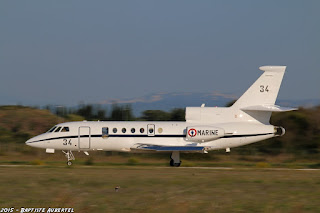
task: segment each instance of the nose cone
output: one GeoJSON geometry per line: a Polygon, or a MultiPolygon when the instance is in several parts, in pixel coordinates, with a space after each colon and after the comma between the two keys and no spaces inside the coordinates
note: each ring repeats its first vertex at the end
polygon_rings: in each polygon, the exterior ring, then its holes
{"type": "Polygon", "coordinates": [[[42,148],[43,144],[43,135],[39,135],[37,136],[36,136],[26,141],[25,144],[29,146],[40,148],[42,148]]]}
{"type": "Polygon", "coordinates": [[[36,142],[37,141],[33,138],[30,139],[25,142],[26,145],[34,147],[34,145],[36,142]]]}

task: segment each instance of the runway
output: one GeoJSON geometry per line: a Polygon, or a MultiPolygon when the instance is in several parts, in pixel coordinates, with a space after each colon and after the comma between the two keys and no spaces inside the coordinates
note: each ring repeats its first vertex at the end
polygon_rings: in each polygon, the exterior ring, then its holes
{"type": "MultiPolygon", "coordinates": [[[[155,169],[189,169],[210,170],[259,170],[278,171],[320,171],[320,169],[304,168],[294,169],[296,168],[264,168],[244,167],[159,167],[139,166],[125,166],[128,168],[139,169],[141,168],[146,169],[150,168],[155,169]]],[[[0,167],[32,167],[30,168],[48,167],[45,165],[20,165],[2,164],[4,165],[0,165],[0,167]]],[[[110,168],[115,169],[118,167],[116,166],[95,166],[89,165],[91,166],[85,165],[76,165],[73,167],[78,168],[110,168]]],[[[69,168],[66,166],[55,166],[53,167],[60,168],[69,168]]],[[[119,168],[123,168],[123,166],[119,166],[119,168]]]]}

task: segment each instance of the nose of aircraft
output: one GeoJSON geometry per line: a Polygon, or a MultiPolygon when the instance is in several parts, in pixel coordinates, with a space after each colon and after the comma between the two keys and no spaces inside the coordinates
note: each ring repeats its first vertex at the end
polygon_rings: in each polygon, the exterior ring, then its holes
{"type": "Polygon", "coordinates": [[[26,145],[34,147],[41,147],[41,143],[42,144],[40,140],[42,139],[40,135],[38,136],[34,136],[36,137],[31,138],[25,142],[26,145]]]}
{"type": "Polygon", "coordinates": [[[24,143],[29,146],[34,146],[32,145],[34,140],[32,139],[34,138],[32,138],[28,140],[24,143]]]}
{"type": "Polygon", "coordinates": [[[48,141],[47,134],[45,133],[34,137],[30,139],[25,142],[26,145],[38,148],[46,148],[46,145],[48,141]]]}

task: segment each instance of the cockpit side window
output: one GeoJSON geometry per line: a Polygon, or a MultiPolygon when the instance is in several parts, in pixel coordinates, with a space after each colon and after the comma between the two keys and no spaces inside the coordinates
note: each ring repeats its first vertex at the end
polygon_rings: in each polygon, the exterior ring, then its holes
{"type": "Polygon", "coordinates": [[[52,128],[47,131],[49,132],[53,132],[54,130],[57,126],[53,126],[52,128]]]}
{"type": "Polygon", "coordinates": [[[59,132],[61,129],[60,125],[54,132],[59,132]]]}
{"type": "Polygon", "coordinates": [[[69,132],[69,127],[63,127],[61,131],[62,132],[69,132]]]}

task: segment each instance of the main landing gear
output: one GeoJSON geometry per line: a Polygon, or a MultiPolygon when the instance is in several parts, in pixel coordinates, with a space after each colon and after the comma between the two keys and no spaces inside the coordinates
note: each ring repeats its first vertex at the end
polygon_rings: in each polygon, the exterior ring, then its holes
{"type": "Polygon", "coordinates": [[[65,155],[65,156],[67,159],[67,165],[69,166],[73,165],[72,164],[71,160],[75,160],[75,158],[71,150],[65,151],[62,150],[62,151],[65,155]]]}
{"type": "Polygon", "coordinates": [[[173,151],[171,155],[170,166],[175,167],[179,167],[181,165],[180,156],[180,152],[178,151],[173,151]]]}

